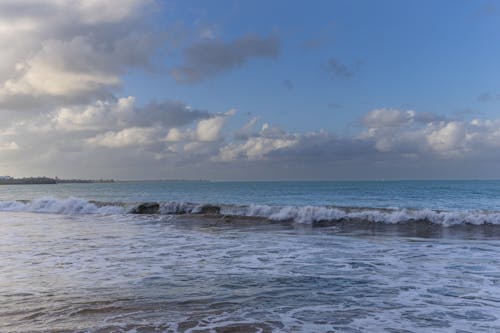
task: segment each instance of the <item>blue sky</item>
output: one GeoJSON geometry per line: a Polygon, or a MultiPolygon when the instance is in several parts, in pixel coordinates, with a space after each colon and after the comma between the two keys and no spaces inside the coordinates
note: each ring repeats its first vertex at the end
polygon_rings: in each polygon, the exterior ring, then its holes
{"type": "Polygon", "coordinates": [[[500,2],[484,1],[203,1],[123,0],[118,3],[103,0],[64,2],[57,0],[0,1],[0,116],[0,174],[19,176],[99,177],[125,179],[200,178],[219,180],[445,178],[499,178],[500,162],[500,42],[500,2]]]}
{"type": "MultiPolygon", "coordinates": [[[[315,1],[307,6],[300,2],[284,1],[218,1],[207,3],[203,1],[166,2],[162,8],[165,12],[155,18],[165,24],[171,25],[180,24],[193,31],[209,29],[221,40],[230,40],[246,34],[277,35],[281,44],[280,54],[274,59],[253,59],[241,67],[192,85],[180,85],[167,75],[152,75],[142,72],[129,75],[125,81],[124,93],[138,95],[141,102],[146,103],[152,99],[177,98],[210,110],[224,110],[234,107],[245,113],[265,114],[268,121],[295,131],[307,131],[322,128],[338,131],[343,131],[369,110],[382,107],[393,108],[408,108],[445,115],[462,114],[465,110],[477,112],[475,116],[484,117],[495,115],[498,103],[480,103],[476,98],[483,93],[500,91],[497,78],[500,73],[500,38],[496,32],[500,31],[499,12],[493,4],[469,1],[315,1]],[[348,66],[358,67],[351,78],[334,77],[324,67],[331,57],[348,66]],[[294,87],[289,90],[284,83],[288,79],[294,87]]],[[[166,70],[176,62],[174,58],[160,61],[166,70]]]]}

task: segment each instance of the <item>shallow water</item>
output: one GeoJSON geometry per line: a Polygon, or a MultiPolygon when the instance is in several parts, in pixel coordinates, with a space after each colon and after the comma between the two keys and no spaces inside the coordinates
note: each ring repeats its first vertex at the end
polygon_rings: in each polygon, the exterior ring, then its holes
{"type": "Polygon", "coordinates": [[[493,226],[454,227],[399,225],[313,227],[304,224],[267,222],[260,220],[229,221],[195,216],[100,214],[65,215],[18,212],[0,212],[0,332],[335,332],[500,332],[500,240],[493,226]]]}

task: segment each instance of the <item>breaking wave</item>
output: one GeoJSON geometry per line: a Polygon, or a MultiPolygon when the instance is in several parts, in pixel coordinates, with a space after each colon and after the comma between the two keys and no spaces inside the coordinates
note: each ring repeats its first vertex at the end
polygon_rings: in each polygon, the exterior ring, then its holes
{"type": "Polygon", "coordinates": [[[426,209],[406,209],[370,208],[323,206],[284,206],[250,205],[243,206],[229,205],[200,204],[185,202],[154,202],[134,203],[90,201],[77,198],[60,199],[50,198],[41,198],[33,200],[0,201],[0,211],[30,212],[60,214],[150,214],[173,215],[200,215],[217,217],[258,218],[274,221],[285,221],[309,224],[325,222],[346,222],[398,224],[419,222],[436,224],[444,226],[462,225],[466,224],[473,225],[500,225],[500,211],[471,210],[467,211],[445,211],[426,209]]]}
{"type": "Polygon", "coordinates": [[[104,204],[106,203],[93,202],[76,198],[61,199],[49,198],[39,198],[41,199],[30,200],[8,201],[0,201],[0,211],[32,212],[43,213],[66,214],[118,214],[125,213],[126,210],[123,204],[116,203],[104,204]]]}

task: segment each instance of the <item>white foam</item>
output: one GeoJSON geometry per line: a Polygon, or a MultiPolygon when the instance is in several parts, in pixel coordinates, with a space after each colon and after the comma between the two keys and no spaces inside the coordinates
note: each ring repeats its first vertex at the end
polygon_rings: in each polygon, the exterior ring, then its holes
{"type": "Polygon", "coordinates": [[[353,208],[349,209],[332,207],[318,206],[282,206],[284,207],[258,205],[236,207],[232,206],[222,207],[221,213],[228,215],[261,217],[276,221],[293,221],[299,223],[312,223],[324,221],[329,221],[350,220],[392,224],[424,221],[445,226],[449,226],[461,224],[472,224],[476,225],[487,224],[500,224],[500,212],[470,211],[435,211],[428,209],[367,209],[353,208]]]}
{"type": "Polygon", "coordinates": [[[77,198],[58,199],[50,197],[47,197],[25,202],[15,201],[0,201],[0,211],[17,211],[45,213],[64,214],[117,214],[124,213],[124,208],[120,206],[111,206],[113,205],[99,207],[95,204],[85,200],[77,198]]]}
{"type": "MultiPolygon", "coordinates": [[[[480,225],[485,224],[500,224],[500,212],[471,210],[467,211],[438,211],[427,209],[391,209],[369,208],[348,208],[321,206],[280,206],[258,205],[239,206],[231,205],[220,205],[220,211],[222,215],[232,216],[265,218],[274,221],[290,221],[308,224],[327,221],[367,222],[393,224],[397,223],[426,222],[447,226],[466,224],[480,225]]],[[[19,211],[64,214],[122,214],[130,212],[130,203],[128,206],[122,203],[98,203],[76,198],[60,199],[49,197],[27,201],[0,201],[0,211],[19,211]]],[[[205,205],[187,202],[162,202],[160,206],[159,213],[164,215],[197,214],[202,212],[205,205]]]]}
{"type": "Polygon", "coordinates": [[[165,202],[160,204],[160,214],[178,214],[197,213],[201,210],[201,205],[193,204],[194,203],[180,202],[165,202]]]}

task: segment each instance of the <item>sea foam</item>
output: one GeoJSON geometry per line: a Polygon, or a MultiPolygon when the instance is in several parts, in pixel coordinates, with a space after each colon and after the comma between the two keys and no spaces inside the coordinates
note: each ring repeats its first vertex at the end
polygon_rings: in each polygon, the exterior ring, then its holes
{"type": "Polygon", "coordinates": [[[119,214],[125,212],[125,208],[119,205],[101,205],[81,199],[77,198],[58,199],[50,197],[46,197],[29,201],[0,201],[0,211],[18,211],[60,214],[119,214]]]}
{"type": "Polygon", "coordinates": [[[60,199],[48,197],[29,201],[25,200],[17,201],[0,201],[0,211],[10,211],[61,214],[145,214],[178,215],[190,214],[237,217],[252,217],[276,221],[288,221],[298,223],[311,224],[321,222],[381,223],[390,224],[420,222],[449,226],[465,224],[476,225],[490,224],[495,225],[500,225],[500,212],[472,210],[464,211],[443,211],[427,209],[397,209],[321,206],[280,206],[258,205],[227,205],[201,204],[186,202],[130,203],[89,201],[78,198],[60,199]],[[149,207],[142,211],[141,207],[149,207]]]}

